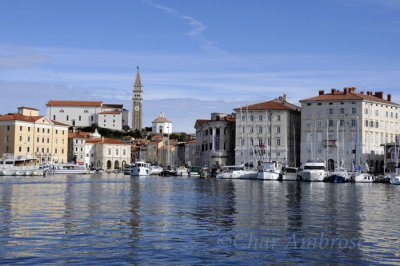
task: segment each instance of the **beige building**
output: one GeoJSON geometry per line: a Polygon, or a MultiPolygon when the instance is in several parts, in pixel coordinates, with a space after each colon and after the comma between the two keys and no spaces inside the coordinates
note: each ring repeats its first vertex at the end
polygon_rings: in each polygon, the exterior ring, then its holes
{"type": "Polygon", "coordinates": [[[390,94],[388,94],[385,100],[383,92],[363,92],[357,93],[355,88],[344,88],[343,92],[332,88],[331,93],[326,93],[321,89],[318,96],[300,101],[302,106],[301,158],[302,164],[310,160],[317,160],[326,161],[330,170],[332,170],[339,165],[343,166],[348,170],[352,170],[356,161],[356,166],[366,167],[367,164],[371,172],[379,173],[383,172],[384,148],[382,144],[393,142],[398,131],[400,105],[393,102],[390,94]]]}
{"type": "Polygon", "coordinates": [[[67,162],[68,125],[52,120],[44,116],[39,116],[39,110],[27,107],[18,107],[18,113],[12,113],[0,116],[0,156],[4,157],[5,155],[22,156],[29,158],[36,158],[44,163],[62,163],[67,162]]]}
{"type": "Polygon", "coordinates": [[[236,113],[236,127],[235,164],[250,164],[257,165],[259,161],[278,161],[290,166],[299,166],[300,131],[301,115],[299,107],[286,101],[287,99],[285,95],[270,101],[255,104],[234,109],[236,113]]]}

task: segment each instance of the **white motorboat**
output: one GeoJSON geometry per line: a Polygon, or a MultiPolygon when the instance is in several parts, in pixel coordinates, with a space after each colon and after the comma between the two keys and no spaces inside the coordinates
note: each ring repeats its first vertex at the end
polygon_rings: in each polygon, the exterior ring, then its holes
{"type": "Polygon", "coordinates": [[[132,166],[131,171],[131,176],[149,176],[150,172],[150,164],[143,161],[138,161],[132,166]]]}
{"type": "Polygon", "coordinates": [[[52,174],[87,174],[88,172],[84,165],[75,164],[71,163],[68,163],[64,164],[51,164],[49,167],[49,173],[52,174]]]}
{"type": "Polygon", "coordinates": [[[326,177],[327,179],[327,174],[325,166],[325,162],[309,162],[305,163],[304,168],[301,174],[302,180],[305,181],[315,182],[316,181],[322,182],[326,177]]]}
{"type": "Polygon", "coordinates": [[[400,185],[400,168],[396,168],[396,170],[395,174],[392,175],[390,179],[390,183],[394,185],[400,185]]]}
{"type": "Polygon", "coordinates": [[[263,162],[259,167],[258,176],[257,174],[258,179],[267,180],[278,180],[282,179],[282,168],[279,162],[263,162]]]}
{"type": "Polygon", "coordinates": [[[151,165],[150,168],[150,175],[159,175],[163,170],[164,169],[160,166],[155,165],[151,165]]]}
{"type": "Polygon", "coordinates": [[[187,168],[185,167],[181,167],[183,166],[176,168],[176,172],[177,176],[188,176],[189,174],[189,172],[187,168]]]}
{"type": "Polygon", "coordinates": [[[235,165],[233,166],[223,166],[220,171],[221,172],[217,174],[216,178],[223,179],[256,179],[257,177],[257,171],[255,170],[247,169],[242,165],[235,165]]]}
{"type": "Polygon", "coordinates": [[[286,167],[284,170],[284,175],[283,173],[282,180],[285,181],[296,181],[300,178],[298,178],[299,172],[298,168],[294,167],[286,167]]]}
{"type": "Polygon", "coordinates": [[[371,183],[375,181],[375,176],[372,175],[367,173],[355,173],[351,178],[352,181],[356,183],[371,183]]]}
{"type": "Polygon", "coordinates": [[[0,176],[42,176],[46,173],[48,169],[43,167],[35,165],[35,159],[28,159],[24,157],[12,155],[4,159],[0,159],[0,176]]]}

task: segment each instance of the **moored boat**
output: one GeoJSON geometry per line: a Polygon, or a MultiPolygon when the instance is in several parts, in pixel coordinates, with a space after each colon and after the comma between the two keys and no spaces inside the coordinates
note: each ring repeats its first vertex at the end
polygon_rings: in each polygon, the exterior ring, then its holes
{"type": "Polygon", "coordinates": [[[338,167],[340,168],[335,169],[335,171],[330,174],[325,181],[329,182],[338,183],[343,183],[348,182],[350,181],[350,177],[348,173],[343,167],[338,167]]]}
{"type": "Polygon", "coordinates": [[[263,162],[259,167],[259,172],[258,170],[257,178],[263,180],[281,180],[282,178],[282,169],[281,165],[277,162],[263,162]]]}
{"type": "Polygon", "coordinates": [[[285,181],[297,181],[299,178],[299,169],[295,167],[285,167],[284,172],[283,170],[282,180],[285,181]]]}
{"type": "Polygon", "coordinates": [[[67,164],[51,164],[49,167],[49,174],[87,174],[88,172],[88,170],[82,165],[70,163],[65,163],[67,164]]]}
{"type": "Polygon", "coordinates": [[[319,162],[311,161],[313,162],[309,162],[305,163],[304,168],[301,174],[302,179],[303,181],[316,182],[322,182],[327,176],[327,174],[325,166],[325,162],[319,162]]]}
{"type": "Polygon", "coordinates": [[[131,171],[131,176],[149,176],[150,172],[150,164],[143,161],[138,161],[132,166],[131,171]]]}

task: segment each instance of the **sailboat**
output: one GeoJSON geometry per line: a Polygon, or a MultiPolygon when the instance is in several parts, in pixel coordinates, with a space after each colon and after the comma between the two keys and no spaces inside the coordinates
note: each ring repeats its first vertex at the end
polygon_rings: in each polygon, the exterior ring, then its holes
{"type": "Polygon", "coordinates": [[[367,169],[367,173],[365,173],[361,172],[361,168],[359,165],[357,168],[358,157],[357,159],[358,151],[358,126],[359,121],[357,116],[356,134],[355,147],[355,157],[353,166],[353,170],[354,172],[351,178],[352,181],[356,183],[371,183],[375,181],[375,176],[372,175],[368,173],[369,171],[369,167],[367,163],[366,162],[365,169],[367,169]]]}
{"type": "Polygon", "coordinates": [[[337,158],[338,166],[329,176],[327,180],[327,181],[335,183],[341,183],[348,182],[350,181],[350,177],[345,168],[344,157],[344,129],[343,127],[342,136],[342,160],[339,159],[340,148],[339,143],[339,121],[337,121],[337,142],[338,140],[337,149],[337,158]]]}
{"type": "Polygon", "coordinates": [[[281,180],[282,178],[282,166],[279,162],[271,160],[272,154],[272,115],[271,113],[268,119],[269,121],[269,161],[265,162],[260,162],[259,161],[257,178],[263,180],[281,180]]]}
{"type": "Polygon", "coordinates": [[[304,165],[303,171],[301,173],[301,178],[303,181],[316,182],[321,182],[323,181],[327,178],[326,163],[323,161],[314,160],[314,153],[313,144],[314,138],[311,129],[311,138],[310,142],[311,146],[311,161],[307,161],[304,165]]]}
{"type": "Polygon", "coordinates": [[[394,185],[400,185],[400,168],[398,168],[398,163],[399,165],[398,158],[398,149],[396,143],[397,145],[397,137],[396,135],[395,142],[395,146],[396,164],[395,173],[393,173],[390,179],[390,183],[394,185]]]}

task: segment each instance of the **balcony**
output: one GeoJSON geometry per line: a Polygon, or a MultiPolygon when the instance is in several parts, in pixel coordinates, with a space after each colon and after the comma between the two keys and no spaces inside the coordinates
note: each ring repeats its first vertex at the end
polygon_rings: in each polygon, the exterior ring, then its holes
{"type": "Polygon", "coordinates": [[[337,146],[336,142],[338,141],[336,140],[323,140],[323,143],[324,147],[327,147],[327,145],[330,147],[335,147],[337,146]]]}

